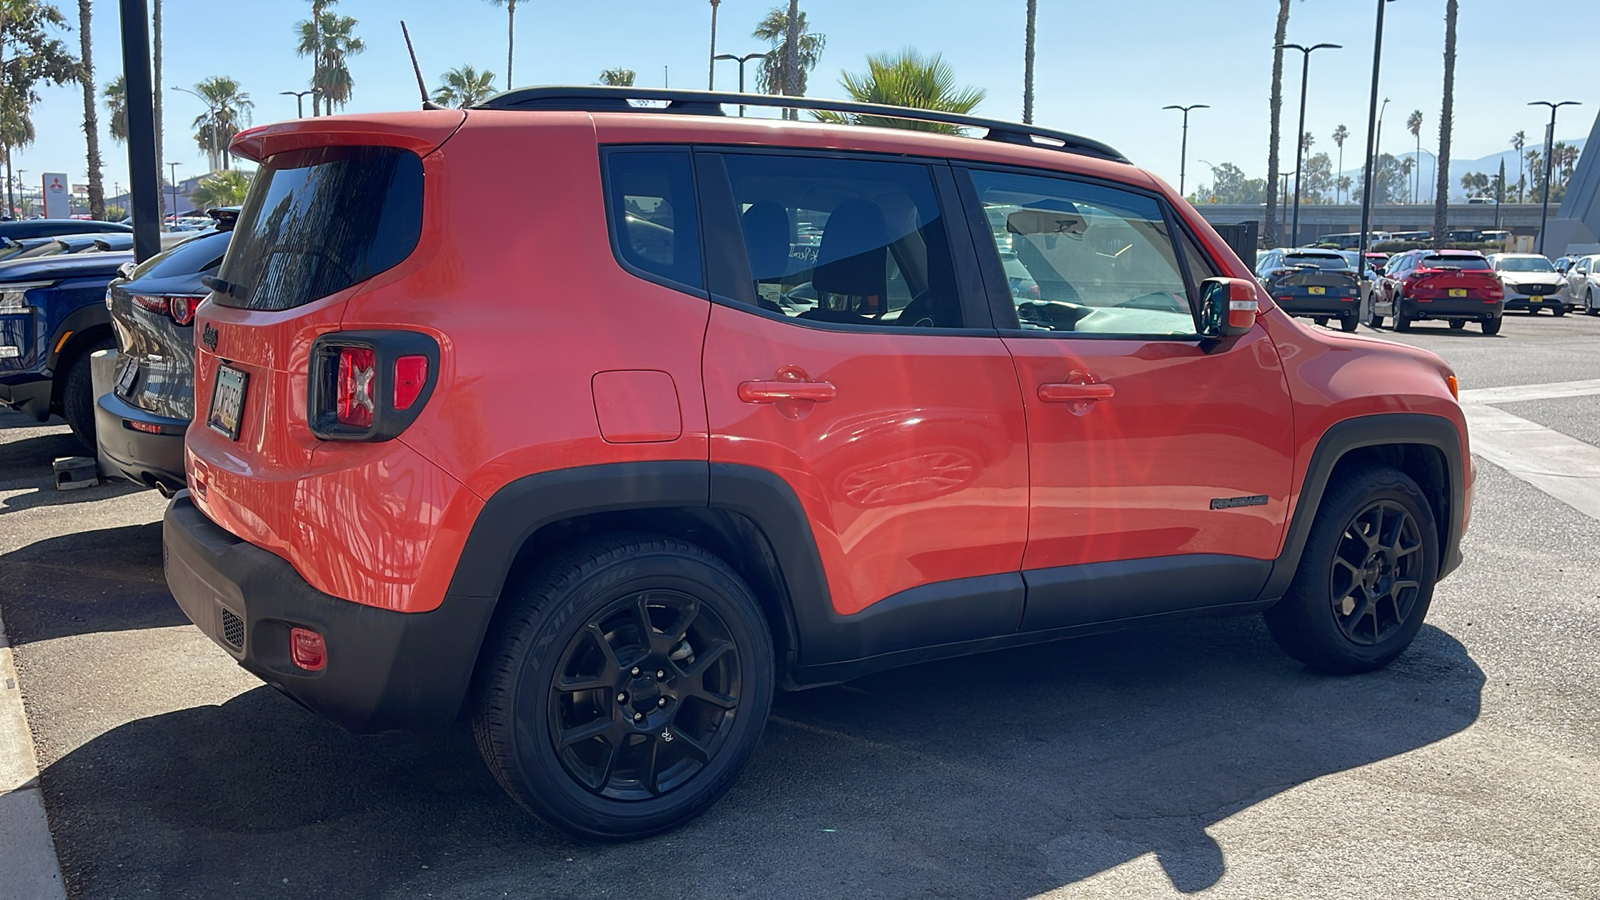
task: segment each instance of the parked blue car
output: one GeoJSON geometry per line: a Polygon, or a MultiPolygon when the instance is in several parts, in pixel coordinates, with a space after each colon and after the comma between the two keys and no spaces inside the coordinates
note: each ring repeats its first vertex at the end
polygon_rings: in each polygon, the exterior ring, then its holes
{"type": "Polygon", "coordinates": [[[44,421],[53,413],[65,419],[80,442],[90,449],[95,449],[95,406],[89,364],[92,352],[116,347],[104,298],[109,284],[134,257],[131,252],[94,252],[62,255],[0,263],[0,404],[44,421]]]}
{"type": "Polygon", "coordinates": [[[132,225],[95,220],[73,219],[31,219],[27,220],[0,221],[0,239],[20,240],[29,238],[96,233],[132,233],[132,225]]]}

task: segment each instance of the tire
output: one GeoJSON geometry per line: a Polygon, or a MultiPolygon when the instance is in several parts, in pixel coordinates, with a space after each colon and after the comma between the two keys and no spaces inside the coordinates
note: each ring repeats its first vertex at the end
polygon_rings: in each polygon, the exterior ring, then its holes
{"type": "Polygon", "coordinates": [[[1433,515],[1423,492],[1409,476],[1387,465],[1348,471],[1327,486],[1293,580],[1283,599],[1263,614],[1270,632],[1287,654],[1311,667],[1331,673],[1348,674],[1377,670],[1395,660],[1416,637],[1430,604],[1440,560],[1439,538],[1433,515]]]}
{"type": "Polygon", "coordinates": [[[1482,334],[1486,335],[1495,335],[1499,333],[1503,319],[1497,317],[1485,320],[1481,323],[1482,334]]]}
{"type": "Polygon", "coordinates": [[[1380,315],[1376,312],[1376,299],[1373,297],[1369,297],[1367,309],[1366,323],[1370,328],[1377,329],[1381,328],[1384,323],[1384,317],[1380,315]]]}
{"type": "Polygon", "coordinates": [[[1594,295],[1592,289],[1587,289],[1585,300],[1585,313],[1591,316],[1600,315],[1600,308],[1596,308],[1594,295]]]}
{"type": "Polygon", "coordinates": [[[576,546],[508,586],[475,683],[472,724],[476,742],[493,776],[513,799],[549,825],[583,838],[612,841],[640,838],[671,829],[704,812],[731,787],[756,746],[769,711],[775,679],[771,636],[755,595],[727,564],[703,548],[673,538],[636,533],[599,538],[576,546]],[[557,749],[561,733],[571,745],[557,749]]]}
{"type": "Polygon", "coordinates": [[[1352,313],[1344,315],[1340,319],[1340,326],[1342,332],[1349,333],[1357,332],[1359,321],[1357,314],[1352,313]]]}
{"type": "Polygon", "coordinates": [[[1313,322],[1319,326],[1326,326],[1329,320],[1329,316],[1313,316],[1313,322]]]}
{"type": "Polygon", "coordinates": [[[96,398],[93,393],[91,369],[91,356],[97,351],[117,348],[116,340],[110,336],[103,336],[94,341],[75,355],[67,367],[61,389],[61,401],[62,417],[68,424],[75,438],[91,452],[97,452],[95,421],[95,408],[96,398]]]}
{"type": "Polygon", "coordinates": [[[1403,307],[1404,297],[1400,294],[1395,294],[1392,303],[1392,309],[1394,313],[1394,331],[1401,333],[1408,332],[1413,320],[1404,314],[1403,307]]]}
{"type": "Polygon", "coordinates": [[[1393,330],[1398,333],[1405,333],[1411,330],[1412,320],[1404,315],[1396,315],[1394,323],[1393,330]]]}
{"type": "Polygon", "coordinates": [[[1458,331],[1464,329],[1466,322],[1465,320],[1457,319],[1448,320],[1449,329],[1453,331],[1458,331]]]}
{"type": "Polygon", "coordinates": [[[1566,307],[1558,304],[1551,307],[1551,312],[1554,317],[1563,317],[1566,313],[1566,307]]]}

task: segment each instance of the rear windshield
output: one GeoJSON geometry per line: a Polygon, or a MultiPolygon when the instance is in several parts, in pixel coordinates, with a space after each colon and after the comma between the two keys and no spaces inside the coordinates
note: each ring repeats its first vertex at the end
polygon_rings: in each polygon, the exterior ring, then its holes
{"type": "Polygon", "coordinates": [[[1497,260],[1495,267],[1500,271],[1519,272],[1555,272],[1554,267],[1550,261],[1543,257],[1514,257],[1497,260]]]}
{"type": "Polygon", "coordinates": [[[303,305],[369,279],[403,261],[416,247],[421,231],[422,161],[412,152],[387,147],[331,147],[270,157],[258,173],[234,230],[234,236],[219,277],[233,287],[226,293],[217,291],[213,300],[221,305],[260,310],[283,310],[303,305]]]}
{"type": "Polygon", "coordinates": [[[147,277],[164,279],[169,277],[196,274],[216,267],[220,264],[229,245],[229,235],[226,231],[199,236],[185,241],[151,258],[134,269],[130,279],[137,279],[147,277]]]}
{"type": "Polygon", "coordinates": [[[1426,268],[1437,268],[1450,267],[1465,270],[1490,270],[1491,268],[1486,258],[1470,256],[1457,256],[1430,254],[1423,257],[1421,265],[1426,268]]]}
{"type": "Polygon", "coordinates": [[[1343,256],[1335,255],[1305,254],[1287,254],[1284,261],[1285,265],[1290,267],[1300,265],[1314,265],[1323,269],[1343,269],[1350,268],[1350,263],[1343,256]]]}

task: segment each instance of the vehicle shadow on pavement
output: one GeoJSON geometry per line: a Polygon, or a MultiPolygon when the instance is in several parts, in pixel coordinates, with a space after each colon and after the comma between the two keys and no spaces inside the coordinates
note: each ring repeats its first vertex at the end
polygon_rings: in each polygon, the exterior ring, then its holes
{"type": "MultiPolygon", "coordinates": [[[[1188,894],[1219,883],[1229,862],[1207,829],[1230,816],[1308,781],[1394,757],[1458,733],[1478,718],[1484,675],[1454,637],[1428,626],[1402,660],[1380,673],[1342,679],[1315,674],[1285,659],[1255,618],[1198,621],[905,669],[781,698],[751,766],[725,799],[689,826],[653,839],[622,845],[579,844],[538,826],[498,791],[462,729],[443,736],[345,735],[264,687],[217,706],[201,706],[127,723],[74,749],[44,770],[43,781],[65,873],[75,896],[334,896],[611,896],[698,897],[937,896],[1030,897],[1153,853],[1174,889],[1188,894]]],[[[1290,846],[1316,838],[1294,833],[1290,846]]]]}
{"type": "Polygon", "coordinates": [[[13,644],[19,646],[74,635],[190,624],[167,590],[162,567],[161,522],[76,532],[35,542],[0,556],[0,606],[13,644]]]}
{"type": "Polygon", "coordinates": [[[19,492],[0,498],[0,515],[36,507],[67,505],[103,499],[148,489],[123,480],[110,481],[73,490],[57,491],[54,485],[53,460],[59,457],[94,456],[68,432],[63,430],[0,443],[0,493],[19,492]]]}

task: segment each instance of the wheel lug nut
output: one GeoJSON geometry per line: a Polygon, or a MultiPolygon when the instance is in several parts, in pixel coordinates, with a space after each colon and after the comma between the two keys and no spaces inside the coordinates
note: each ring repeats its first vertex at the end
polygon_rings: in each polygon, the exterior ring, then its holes
{"type": "Polygon", "coordinates": [[[658,670],[655,675],[656,679],[661,679],[665,678],[666,674],[664,670],[658,670]]]}
{"type": "Polygon", "coordinates": [[[666,705],[667,701],[665,697],[659,697],[658,700],[658,707],[663,707],[666,705]]]}
{"type": "Polygon", "coordinates": [[[635,676],[639,675],[641,671],[639,667],[636,666],[631,669],[631,675],[635,676]]]}
{"type": "Polygon", "coordinates": [[[643,713],[635,712],[633,718],[635,722],[642,721],[644,717],[643,713]]]}
{"type": "Polygon", "coordinates": [[[626,702],[627,698],[627,693],[619,693],[616,698],[617,702],[622,703],[626,702]]]}

